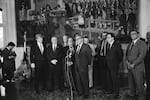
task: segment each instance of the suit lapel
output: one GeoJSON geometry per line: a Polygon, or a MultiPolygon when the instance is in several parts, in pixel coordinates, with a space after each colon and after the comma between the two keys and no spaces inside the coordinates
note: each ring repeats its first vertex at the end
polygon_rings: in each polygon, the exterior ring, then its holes
{"type": "Polygon", "coordinates": [[[53,45],[51,45],[51,49],[54,53],[58,51],[59,45],[57,43],[55,50],[53,50],[53,45]]]}
{"type": "Polygon", "coordinates": [[[131,43],[130,43],[127,48],[126,55],[126,56],[132,51],[130,50],[129,50],[131,46],[131,43]]]}
{"type": "Polygon", "coordinates": [[[80,48],[79,50],[79,54],[78,52],[79,55],[84,45],[84,43],[83,43],[80,48]]]}
{"type": "Polygon", "coordinates": [[[135,44],[133,46],[131,52],[133,50],[139,45],[140,41],[138,39],[135,44]]]}
{"type": "Polygon", "coordinates": [[[115,44],[115,40],[110,48],[110,50],[114,48],[115,44]]]}
{"type": "Polygon", "coordinates": [[[139,45],[140,41],[138,39],[134,45],[133,46],[131,50],[130,48],[132,44],[131,42],[127,50],[127,55],[130,55],[133,50],[135,50],[138,45],[139,45]]]}
{"type": "Polygon", "coordinates": [[[36,41],[36,46],[37,50],[40,52],[41,56],[42,54],[37,42],[36,41]]]}

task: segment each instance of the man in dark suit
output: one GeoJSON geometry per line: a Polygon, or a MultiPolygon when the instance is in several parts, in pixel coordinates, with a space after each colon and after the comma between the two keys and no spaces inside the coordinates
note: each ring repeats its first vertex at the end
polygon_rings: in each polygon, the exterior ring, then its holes
{"type": "Polygon", "coordinates": [[[116,99],[119,98],[119,65],[121,62],[123,58],[123,51],[122,51],[120,43],[115,40],[114,38],[115,38],[113,33],[108,33],[107,36],[107,41],[109,44],[109,51],[107,53],[106,58],[108,67],[110,74],[111,79],[110,82],[110,87],[111,85],[110,89],[113,93],[113,97],[116,99]]]}
{"type": "Polygon", "coordinates": [[[145,67],[146,81],[147,86],[146,91],[146,100],[150,100],[150,62],[149,64],[150,58],[150,32],[147,32],[147,46],[148,48],[145,59],[145,67]]]}
{"type": "Polygon", "coordinates": [[[59,90],[63,91],[64,84],[63,81],[63,66],[62,62],[63,54],[63,49],[62,45],[58,44],[57,41],[57,37],[53,36],[51,39],[51,44],[48,48],[46,54],[48,59],[49,67],[48,69],[50,74],[49,75],[50,87],[50,91],[53,91],[54,90],[57,85],[59,89],[59,90]]]}
{"type": "Polygon", "coordinates": [[[132,42],[128,45],[127,50],[126,57],[126,61],[128,68],[128,77],[129,87],[130,89],[129,96],[134,97],[136,96],[134,95],[138,95],[138,100],[145,100],[144,97],[144,70],[145,70],[144,59],[147,51],[147,47],[145,42],[141,40],[140,39],[139,34],[136,30],[132,30],[130,34],[132,39],[132,42]]]}
{"type": "Polygon", "coordinates": [[[5,81],[10,82],[14,81],[12,80],[14,76],[14,71],[16,70],[15,66],[15,62],[16,54],[13,50],[13,49],[15,46],[16,45],[12,42],[9,42],[6,48],[2,51],[3,63],[2,70],[3,76],[5,81]]]}
{"type": "Polygon", "coordinates": [[[80,36],[78,35],[75,37],[76,41],[77,47],[75,55],[75,67],[77,83],[77,88],[79,95],[83,95],[85,99],[86,98],[87,98],[89,94],[89,86],[88,71],[88,65],[92,64],[91,63],[92,53],[90,46],[89,48],[89,45],[83,43],[83,38],[80,36]]]}
{"type": "Polygon", "coordinates": [[[107,84],[108,84],[107,80],[109,80],[108,74],[109,76],[108,69],[108,68],[106,60],[106,55],[108,51],[108,45],[109,45],[106,39],[107,33],[108,32],[103,32],[102,35],[102,40],[100,41],[100,45],[98,49],[98,52],[97,52],[99,56],[98,58],[99,66],[98,64],[99,68],[98,72],[99,70],[98,74],[99,73],[98,79],[100,80],[100,84],[103,89],[108,90],[107,88],[108,88],[107,84]]]}
{"type": "Polygon", "coordinates": [[[31,67],[35,69],[35,80],[34,84],[36,92],[36,93],[40,93],[40,83],[42,83],[42,88],[44,89],[48,88],[46,86],[46,65],[47,67],[46,62],[46,57],[45,53],[46,49],[44,44],[43,43],[43,36],[40,34],[36,34],[35,39],[36,37],[36,43],[35,41],[34,45],[31,46],[30,58],[31,60],[31,67]]]}

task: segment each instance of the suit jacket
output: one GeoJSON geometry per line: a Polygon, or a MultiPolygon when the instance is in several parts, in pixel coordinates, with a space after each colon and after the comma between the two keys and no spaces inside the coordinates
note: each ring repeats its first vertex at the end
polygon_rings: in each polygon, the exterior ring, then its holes
{"type": "Polygon", "coordinates": [[[2,51],[3,63],[3,70],[8,70],[12,72],[15,71],[16,67],[15,69],[15,59],[13,58],[8,58],[11,56],[16,56],[16,53],[11,51],[6,48],[2,51]]]}
{"type": "MultiPolygon", "coordinates": [[[[101,41],[100,42],[99,47],[97,47],[95,51],[97,52],[100,57],[101,55],[100,54],[102,46],[102,44],[103,40],[101,41]]],[[[109,48],[109,44],[107,42],[106,45],[106,55],[109,49],[107,48],[109,48]]]]}
{"type": "MultiPolygon", "coordinates": [[[[150,62],[149,64],[150,58],[150,46],[148,49],[144,60],[145,64],[145,70],[149,75],[150,73],[149,74],[150,69],[150,62]]],[[[148,43],[147,44],[148,46],[148,43]]]]}
{"type": "Polygon", "coordinates": [[[51,60],[55,60],[54,59],[58,60],[57,64],[55,65],[58,66],[61,64],[62,64],[63,53],[63,49],[62,45],[58,44],[57,45],[56,49],[57,50],[53,51],[52,45],[53,44],[49,45],[47,49],[46,54],[48,61],[48,62],[50,66],[54,66],[51,62],[51,60]]]}
{"type": "Polygon", "coordinates": [[[131,43],[129,44],[127,48],[126,59],[128,62],[135,65],[135,68],[133,69],[140,71],[144,71],[144,60],[147,50],[147,46],[145,42],[139,39],[138,41],[137,39],[137,41],[132,48],[133,49],[130,49],[131,43]]]}
{"type": "Polygon", "coordinates": [[[108,52],[106,56],[107,64],[110,69],[114,69],[118,70],[119,65],[121,62],[123,58],[123,51],[122,51],[120,43],[116,41],[115,40],[108,52]]]}
{"type": "Polygon", "coordinates": [[[75,61],[78,72],[79,71],[83,72],[88,71],[88,65],[92,64],[91,63],[92,55],[91,47],[90,49],[89,45],[83,43],[81,49],[80,47],[80,51],[78,54],[76,51],[75,57],[75,61]]]}
{"type": "Polygon", "coordinates": [[[40,49],[36,41],[34,44],[34,45],[31,46],[30,58],[31,62],[31,63],[35,63],[36,64],[46,60],[46,54],[45,56],[46,48],[44,44],[43,43],[44,50],[42,54],[40,50],[40,49]]]}

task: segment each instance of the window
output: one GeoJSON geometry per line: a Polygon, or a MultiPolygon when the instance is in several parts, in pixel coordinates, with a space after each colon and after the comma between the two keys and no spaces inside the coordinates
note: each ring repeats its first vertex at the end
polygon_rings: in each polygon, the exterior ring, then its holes
{"type": "Polygon", "coordinates": [[[4,32],[3,28],[4,30],[3,23],[3,13],[1,7],[0,10],[0,48],[3,47],[4,43],[3,36],[4,32]]]}
{"type": "Polygon", "coordinates": [[[2,14],[2,9],[0,7],[0,24],[4,23],[3,22],[2,17],[3,19],[2,14]]]}

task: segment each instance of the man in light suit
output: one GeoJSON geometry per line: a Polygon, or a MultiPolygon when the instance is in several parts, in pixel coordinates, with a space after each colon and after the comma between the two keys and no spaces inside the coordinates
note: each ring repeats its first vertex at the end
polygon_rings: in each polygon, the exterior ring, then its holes
{"type": "Polygon", "coordinates": [[[47,68],[46,64],[46,60],[45,49],[46,49],[44,44],[43,43],[43,36],[40,34],[36,34],[35,39],[36,37],[36,40],[34,44],[34,45],[31,46],[30,58],[31,60],[31,67],[35,69],[35,80],[34,84],[36,92],[36,93],[40,93],[40,85],[42,82],[42,88],[44,89],[48,88],[46,86],[46,66],[47,68]]]}
{"type": "Polygon", "coordinates": [[[113,94],[113,98],[116,99],[118,99],[120,97],[119,94],[119,65],[121,62],[123,58],[123,52],[121,48],[121,46],[119,42],[115,40],[115,37],[113,33],[108,33],[107,36],[107,41],[109,44],[109,50],[106,55],[106,59],[108,67],[108,70],[110,74],[110,82],[109,87],[110,85],[110,90],[111,90],[113,94]]]}
{"type": "Polygon", "coordinates": [[[48,59],[49,66],[48,71],[49,69],[49,75],[50,87],[50,91],[53,91],[57,85],[59,87],[57,88],[61,91],[63,91],[64,84],[63,81],[63,66],[62,62],[63,58],[63,49],[62,45],[58,44],[57,41],[57,37],[53,36],[51,39],[51,45],[49,45],[49,47],[47,49],[46,55],[48,59]]]}
{"type": "Polygon", "coordinates": [[[126,61],[128,68],[128,77],[129,87],[130,89],[129,96],[134,97],[136,96],[134,95],[138,95],[138,100],[145,100],[144,97],[144,69],[145,71],[144,59],[147,51],[147,47],[145,42],[141,40],[140,41],[139,33],[137,31],[133,30],[130,34],[132,39],[132,42],[128,45],[127,50],[126,57],[126,61]]]}
{"type": "Polygon", "coordinates": [[[91,63],[92,53],[90,46],[89,48],[89,45],[83,43],[83,39],[82,37],[78,35],[78,36],[75,37],[76,41],[77,47],[75,55],[75,67],[77,83],[77,88],[79,95],[83,95],[84,98],[88,98],[89,92],[89,86],[88,71],[88,65],[92,64],[91,63]]]}

